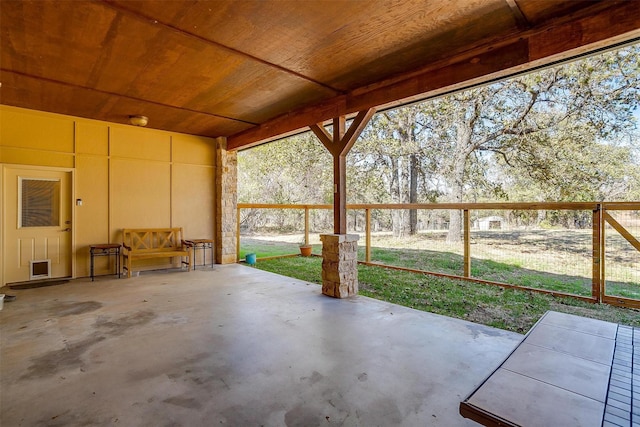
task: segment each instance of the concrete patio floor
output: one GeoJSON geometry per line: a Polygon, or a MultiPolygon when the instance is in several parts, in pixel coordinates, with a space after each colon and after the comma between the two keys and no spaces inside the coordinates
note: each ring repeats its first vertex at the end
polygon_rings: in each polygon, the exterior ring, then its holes
{"type": "Polygon", "coordinates": [[[396,426],[474,426],[458,414],[459,403],[516,347],[522,335],[414,310],[364,297],[342,300],[321,296],[321,287],[238,264],[188,272],[147,273],[130,279],[107,278],[74,280],[60,285],[11,292],[18,300],[5,304],[0,316],[0,426],[94,426],[110,425],[135,426],[396,426]]]}

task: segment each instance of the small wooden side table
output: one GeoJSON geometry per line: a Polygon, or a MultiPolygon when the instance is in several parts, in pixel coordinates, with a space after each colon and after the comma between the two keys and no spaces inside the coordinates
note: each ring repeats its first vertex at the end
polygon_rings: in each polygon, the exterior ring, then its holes
{"type": "Polygon", "coordinates": [[[206,266],[206,253],[207,249],[211,249],[211,267],[215,266],[214,265],[214,254],[213,247],[214,239],[190,239],[184,241],[187,245],[192,247],[193,251],[193,265],[194,271],[196,268],[196,249],[203,249],[203,266],[206,266]]]}
{"type": "Polygon", "coordinates": [[[94,256],[115,256],[116,260],[115,264],[117,273],[119,278],[121,277],[120,266],[120,254],[121,244],[114,243],[112,244],[96,244],[90,245],[91,266],[90,269],[91,276],[91,280],[94,281],[94,256]]]}

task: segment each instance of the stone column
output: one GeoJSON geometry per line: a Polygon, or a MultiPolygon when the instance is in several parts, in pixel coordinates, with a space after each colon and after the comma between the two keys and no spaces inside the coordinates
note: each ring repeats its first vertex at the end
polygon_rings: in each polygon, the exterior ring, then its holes
{"type": "Polygon", "coordinates": [[[227,151],[227,142],[225,137],[216,138],[215,167],[215,223],[214,227],[215,251],[215,261],[219,264],[235,263],[237,255],[236,247],[237,219],[237,151],[227,151]]]}
{"type": "Polygon", "coordinates": [[[344,298],[357,295],[358,289],[357,242],[360,236],[349,234],[327,234],[319,236],[323,244],[322,251],[323,260],[322,267],[322,294],[337,298],[344,298]]]}

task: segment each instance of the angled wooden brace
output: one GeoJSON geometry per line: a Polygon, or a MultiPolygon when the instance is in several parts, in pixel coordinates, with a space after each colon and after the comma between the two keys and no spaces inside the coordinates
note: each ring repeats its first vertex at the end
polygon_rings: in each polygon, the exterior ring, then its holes
{"type": "Polygon", "coordinates": [[[333,157],[334,181],[334,234],[347,234],[346,207],[346,156],[353,146],[360,135],[375,113],[375,109],[371,109],[360,111],[354,119],[348,129],[346,129],[346,116],[341,116],[333,119],[333,134],[330,134],[321,123],[312,125],[311,124],[310,128],[333,157]]]}

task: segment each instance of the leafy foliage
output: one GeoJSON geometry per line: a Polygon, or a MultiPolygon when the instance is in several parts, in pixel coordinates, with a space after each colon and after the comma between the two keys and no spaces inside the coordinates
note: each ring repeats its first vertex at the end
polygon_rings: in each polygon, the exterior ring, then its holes
{"type": "MultiPolygon", "coordinates": [[[[634,45],[548,69],[376,114],[348,156],[348,203],[465,202],[502,201],[627,201],[640,199],[640,134],[637,128],[640,99],[640,45],[634,45]]],[[[307,133],[242,152],[239,158],[239,200],[246,202],[294,203],[332,203],[332,166],[330,156],[312,134],[307,133]]],[[[395,236],[417,231],[416,212],[396,210],[392,213],[376,212],[374,222],[381,224],[392,224],[395,236]]],[[[460,239],[461,220],[459,211],[451,211],[446,219],[449,229],[449,242],[460,239]]],[[[543,213],[537,221],[581,222],[570,218],[547,218],[543,213]]]]}

